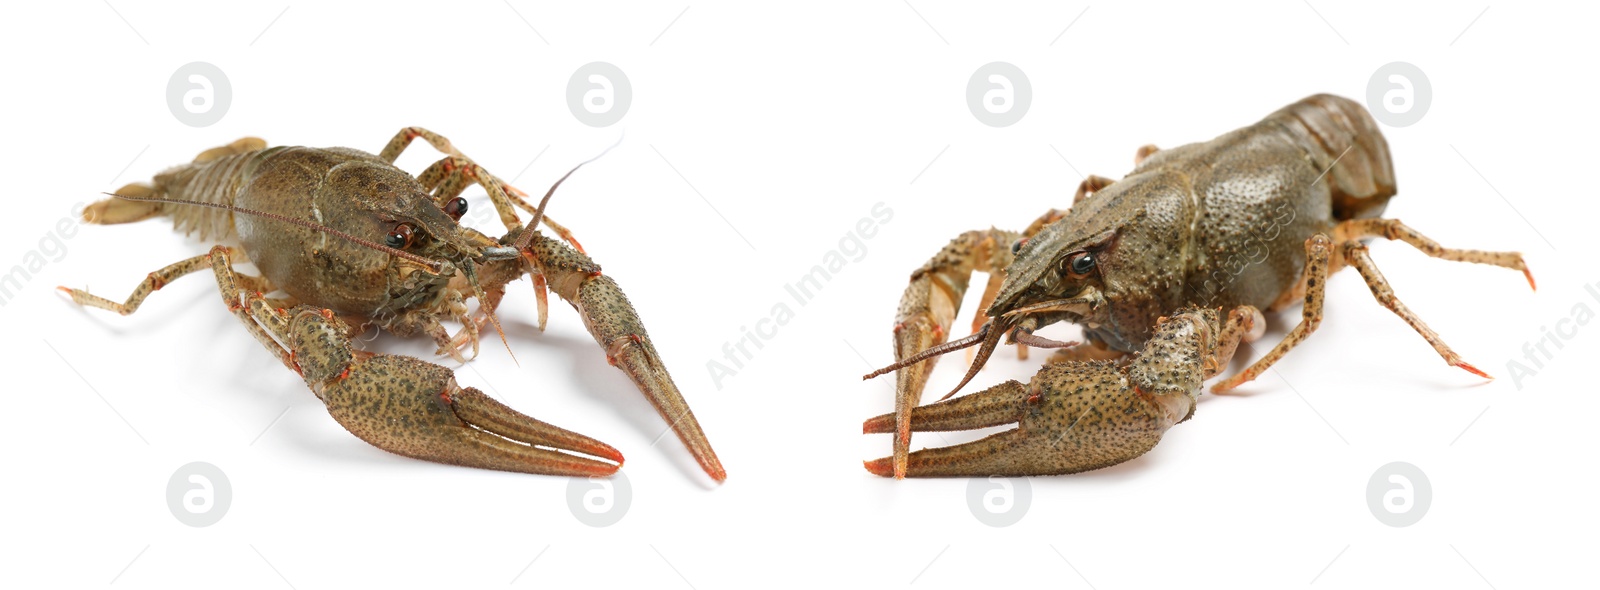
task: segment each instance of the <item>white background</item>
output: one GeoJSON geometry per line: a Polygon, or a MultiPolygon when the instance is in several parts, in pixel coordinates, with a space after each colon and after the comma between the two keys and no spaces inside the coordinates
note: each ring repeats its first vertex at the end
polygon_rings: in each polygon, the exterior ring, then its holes
{"type": "MultiPolygon", "coordinates": [[[[630,295],[730,473],[725,486],[707,481],[664,425],[559,302],[545,334],[534,332],[531,288],[514,284],[503,315],[520,367],[494,343],[457,376],[523,411],[604,440],[626,453],[632,506],[616,526],[588,528],[567,507],[568,480],[448,467],[388,455],[353,438],[223,310],[208,275],[171,284],[131,317],[77,309],[51,288],[64,283],[120,299],[148,272],[208,247],[160,222],[82,227],[0,310],[10,397],[0,567],[8,586],[336,588],[357,585],[725,588],[835,581],[858,587],[971,587],[1030,581],[1070,587],[1547,587],[1592,584],[1597,326],[1583,326],[1518,390],[1506,366],[1579,304],[1600,310],[1582,285],[1595,282],[1591,138],[1595,136],[1592,7],[1549,3],[1421,5],[1395,2],[1001,6],[890,2],[758,7],[735,3],[556,6],[488,1],[401,7],[260,3],[244,6],[78,1],[14,5],[4,19],[5,167],[12,214],[0,216],[0,272],[25,263],[78,204],[246,134],[278,143],[379,149],[403,125],[442,132],[487,167],[533,193],[625,134],[622,145],[566,183],[550,206],[630,295]],[[1467,359],[1501,379],[1487,383],[1444,365],[1424,342],[1374,301],[1353,271],[1332,279],[1323,328],[1261,380],[1228,397],[1210,396],[1150,454],[1122,466],[1073,477],[1032,478],[1029,512],[1013,527],[988,528],[967,507],[968,480],[890,481],[865,473],[859,462],[889,453],[888,435],[860,435],[861,420],[890,409],[893,380],[859,381],[868,368],[889,362],[892,315],[908,274],[958,232],[992,225],[1019,229],[1049,206],[1065,207],[1082,174],[1123,175],[1137,146],[1206,140],[1316,91],[1364,99],[1368,77],[1391,60],[1415,63],[1432,81],[1432,107],[1416,126],[1386,129],[1401,186],[1388,212],[1448,246],[1524,251],[1541,285],[1533,294],[1514,271],[1431,260],[1400,244],[1376,243],[1372,252],[1402,298],[1467,359]],[[1032,79],[1033,108],[1013,127],[987,128],[968,113],[964,86],[976,67],[1010,61],[1032,79]],[[617,126],[581,125],[564,103],[568,76],[588,61],[613,62],[632,80],[633,106],[617,126]],[[232,80],[233,104],[217,125],[191,129],[169,113],[164,94],[172,72],[193,60],[214,63],[232,80]],[[1366,508],[1367,478],[1391,460],[1417,464],[1433,484],[1430,512],[1408,529],[1383,526],[1366,508]],[[191,460],[216,464],[233,484],[232,505],[218,525],[191,529],[166,508],[167,478],[191,460]],[[820,262],[880,200],[895,214],[809,305],[797,306],[782,289],[820,262]],[[715,385],[705,365],[782,301],[796,313],[739,373],[715,385]]],[[[1003,350],[969,392],[1037,368],[1003,350]]],[[[432,344],[384,338],[372,347],[428,357],[432,344]]],[[[956,358],[940,365],[929,398],[946,389],[963,367],[956,358]]],[[[437,156],[419,142],[400,162],[415,173],[437,156]]],[[[1274,317],[1273,335],[1297,315],[1274,317]]]]}

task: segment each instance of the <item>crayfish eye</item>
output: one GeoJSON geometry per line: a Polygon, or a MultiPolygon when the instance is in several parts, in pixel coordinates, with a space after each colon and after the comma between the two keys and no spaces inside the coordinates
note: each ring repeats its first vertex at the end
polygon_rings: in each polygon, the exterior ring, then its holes
{"type": "Polygon", "coordinates": [[[1022,238],[1017,240],[1013,242],[1010,248],[1013,255],[1017,255],[1020,251],[1026,241],[1026,238],[1022,238]]]}
{"type": "Polygon", "coordinates": [[[444,208],[444,212],[457,222],[468,212],[468,202],[463,197],[456,197],[447,203],[444,208]]]}
{"type": "Polygon", "coordinates": [[[409,223],[399,223],[386,235],[385,241],[386,245],[392,248],[403,249],[411,245],[414,237],[414,228],[409,223]]]}
{"type": "Polygon", "coordinates": [[[1086,252],[1080,252],[1072,255],[1064,260],[1063,270],[1070,272],[1073,276],[1080,277],[1085,276],[1094,270],[1096,263],[1093,254],[1086,252]]]}

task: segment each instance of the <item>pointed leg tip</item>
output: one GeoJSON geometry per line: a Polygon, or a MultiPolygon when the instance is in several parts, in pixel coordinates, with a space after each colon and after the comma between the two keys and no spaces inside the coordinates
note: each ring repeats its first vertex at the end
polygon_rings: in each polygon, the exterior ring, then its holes
{"type": "Polygon", "coordinates": [[[1467,362],[1459,361],[1454,365],[1482,378],[1493,380],[1494,377],[1486,373],[1467,362]]]}
{"type": "Polygon", "coordinates": [[[1531,289],[1535,292],[1537,291],[1537,287],[1535,279],[1531,272],[1531,270],[1524,265],[1523,271],[1526,279],[1529,284],[1531,289]]]}

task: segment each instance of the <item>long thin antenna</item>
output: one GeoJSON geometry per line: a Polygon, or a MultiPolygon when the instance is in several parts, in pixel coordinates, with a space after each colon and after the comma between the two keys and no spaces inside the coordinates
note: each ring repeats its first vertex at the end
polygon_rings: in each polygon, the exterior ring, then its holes
{"type": "Polygon", "coordinates": [[[940,399],[945,400],[951,398],[976,376],[986,363],[995,350],[1005,334],[1006,330],[994,330],[989,338],[984,339],[976,355],[975,360],[971,363],[965,376],[952,390],[940,399]]]}
{"type": "Polygon", "coordinates": [[[336,236],[354,243],[381,251],[425,266],[435,273],[441,272],[443,265],[439,262],[365,239],[325,226],[310,221],[293,218],[273,213],[249,209],[226,204],[179,199],[140,197],[127,196],[109,192],[104,194],[113,197],[131,201],[185,204],[226,210],[260,217],[286,223],[297,225],[336,236]]]}
{"type": "Polygon", "coordinates": [[[623,137],[619,136],[617,141],[595,156],[576,165],[551,186],[541,200],[533,214],[531,222],[527,225],[523,235],[519,237],[514,246],[519,251],[528,247],[531,243],[534,231],[542,221],[545,209],[554,192],[562,183],[582,166],[597,160],[622,143],[623,137]]]}
{"type": "Polygon", "coordinates": [[[981,342],[985,339],[992,326],[992,321],[984,324],[979,331],[964,338],[931,347],[911,356],[863,376],[863,380],[869,380],[874,378],[937,356],[972,346],[981,342]]]}

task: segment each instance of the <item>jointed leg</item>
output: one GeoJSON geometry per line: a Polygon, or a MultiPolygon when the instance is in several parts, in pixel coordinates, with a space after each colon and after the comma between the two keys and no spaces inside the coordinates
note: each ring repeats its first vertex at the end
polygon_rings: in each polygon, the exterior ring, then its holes
{"type": "Polygon", "coordinates": [[[1091,174],[1082,181],[1076,191],[1074,198],[1074,204],[1092,196],[1095,193],[1109,186],[1115,182],[1114,180],[1096,175],[1091,174]]]}
{"type": "Polygon", "coordinates": [[[507,185],[475,162],[463,156],[451,156],[440,160],[431,165],[416,177],[426,190],[435,190],[436,198],[441,205],[449,199],[459,195],[469,181],[477,184],[485,189],[502,222],[510,230],[521,229],[521,223],[512,207],[512,203],[506,192],[507,185]],[[450,191],[455,192],[447,198],[443,195],[450,191]]]}
{"type": "Polygon", "coordinates": [[[1381,273],[1370,257],[1366,247],[1358,242],[1351,241],[1344,244],[1344,255],[1348,262],[1360,272],[1378,302],[1399,316],[1430,344],[1443,359],[1451,366],[1459,367],[1481,377],[1493,378],[1470,364],[1465,362],[1429,327],[1396,297],[1386,279],[1381,273]]]}
{"type": "Polygon", "coordinates": [[[1329,238],[1322,234],[1315,234],[1305,242],[1307,262],[1302,281],[1304,288],[1304,303],[1302,309],[1302,321],[1266,355],[1241,372],[1215,385],[1210,389],[1214,393],[1223,393],[1256,378],[1312,333],[1320,324],[1332,249],[1329,238]]]}
{"type": "MultiPolygon", "coordinates": [[[[484,170],[459,150],[445,137],[420,127],[406,127],[396,134],[381,152],[379,157],[392,164],[416,137],[422,138],[437,150],[450,156],[429,167],[418,179],[424,187],[433,190],[438,187],[434,194],[437,203],[442,206],[449,200],[458,196],[472,180],[484,187],[507,230],[520,229],[521,225],[511,207],[516,206],[532,214],[536,208],[523,199],[526,194],[484,170]]],[[[541,223],[582,252],[582,247],[573,237],[570,230],[546,216],[541,223]]]]}
{"type": "Polygon", "coordinates": [[[1335,236],[1344,241],[1341,251],[1346,262],[1357,268],[1380,303],[1398,315],[1426,339],[1447,363],[1486,378],[1489,376],[1461,359],[1437,334],[1395,297],[1388,283],[1370,257],[1366,247],[1357,240],[1367,237],[1378,237],[1405,242],[1431,257],[1445,260],[1486,264],[1522,271],[1531,288],[1536,288],[1536,283],[1520,253],[1445,248],[1433,240],[1422,235],[1396,219],[1357,219],[1344,222],[1335,228],[1335,236]]]}
{"type": "Polygon", "coordinates": [[[124,315],[128,315],[136,311],[149,294],[160,289],[174,279],[208,267],[209,261],[207,255],[201,255],[178,262],[151,273],[137,286],[124,303],[117,303],[90,293],[84,290],[64,287],[57,287],[62,291],[69,294],[72,300],[79,305],[104,309],[124,315]]]}
{"type": "Polygon", "coordinates": [[[1486,264],[1522,271],[1532,288],[1536,288],[1535,280],[1519,252],[1495,252],[1478,250],[1445,248],[1433,240],[1422,235],[1397,219],[1356,219],[1343,222],[1334,228],[1334,239],[1340,243],[1368,237],[1382,237],[1386,239],[1401,241],[1413,246],[1428,256],[1445,260],[1486,264]]]}
{"type": "Polygon", "coordinates": [[[1252,342],[1260,338],[1264,331],[1265,320],[1262,312],[1252,306],[1245,305],[1230,310],[1217,338],[1215,348],[1202,362],[1203,380],[1212,378],[1224,371],[1233,357],[1240,342],[1252,342]]]}
{"type": "MultiPolygon", "coordinates": [[[[92,294],[84,290],[58,287],[62,291],[68,293],[74,302],[81,305],[109,310],[125,316],[134,313],[151,293],[159,290],[177,278],[208,268],[210,254],[197,256],[175,263],[149,274],[133,291],[123,303],[117,303],[92,294]]],[[[247,289],[257,292],[267,292],[273,290],[265,279],[246,275],[238,275],[238,281],[247,289]]]]}
{"type": "MultiPolygon", "coordinates": [[[[449,156],[432,165],[416,178],[429,190],[437,189],[434,194],[437,203],[442,206],[445,202],[461,193],[471,181],[479,184],[495,198],[496,191],[512,190],[507,183],[490,174],[459,150],[446,137],[420,127],[407,127],[398,132],[383,149],[378,157],[392,164],[414,139],[420,137],[437,150],[449,156]]],[[[507,226],[521,227],[507,201],[504,197],[495,199],[495,205],[503,220],[511,219],[507,226]]]]}
{"type": "MultiPolygon", "coordinates": [[[[584,252],[584,248],[574,237],[571,231],[563,225],[550,218],[548,211],[543,214],[540,223],[548,228],[559,237],[580,252],[584,252]]],[[[533,215],[538,208],[525,199],[528,195],[515,187],[506,184],[506,193],[512,204],[526,212],[533,215]]]]}
{"type": "Polygon", "coordinates": [[[1278,346],[1246,370],[1214,386],[1213,392],[1223,392],[1253,379],[1314,330],[1321,318],[1322,300],[1327,274],[1349,264],[1357,269],[1378,301],[1399,316],[1424,338],[1448,364],[1486,378],[1491,377],[1463,360],[1424,322],[1398,299],[1370,256],[1366,247],[1358,240],[1368,237],[1378,237],[1405,242],[1432,257],[1446,260],[1487,264],[1522,271],[1532,288],[1534,280],[1521,255],[1515,252],[1496,252],[1445,248],[1395,219],[1357,219],[1343,222],[1333,229],[1337,245],[1330,245],[1326,237],[1319,235],[1307,241],[1308,261],[1305,281],[1274,305],[1274,309],[1289,302],[1288,296],[1304,293],[1303,320],[1278,346]],[[1313,242],[1321,240],[1320,252],[1313,252],[1313,242]]]}
{"type": "Polygon", "coordinates": [[[201,257],[212,270],[218,284],[219,292],[227,309],[239,319],[258,342],[271,352],[289,369],[300,372],[293,355],[273,338],[263,324],[281,332],[286,312],[273,306],[259,291],[246,288],[245,283],[249,282],[248,276],[237,273],[232,266],[232,250],[223,246],[215,246],[209,254],[201,257]]]}
{"type": "MultiPolygon", "coordinates": [[[[471,184],[475,182],[484,186],[504,225],[508,212],[515,220],[515,213],[510,209],[514,206],[532,214],[537,208],[522,198],[525,194],[495,177],[488,175],[492,183],[499,183],[499,194],[482,181],[482,168],[464,158],[451,157],[440,160],[426,169],[417,178],[424,188],[430,190],[436,203],[442,208],[451,200],[457,197],[471,184]]],[[[569,229],[555,221],[547,213],[543,218],[542,223],[565,241],[582,251],[582,246],[575,239],[569,229]]],[[[506,224],[508,230],[521,227],[520,220],[516,220],[514,225],[506,224]]]]}
{"type": "Polygon", "coordinates": [[[421,137],[438,151],[453,156],[466,158],[447,138],[423,128],[419,127],[406,127],[399,131],[386,145],[380,153],[379,157],[392,165],[398,157],[410,144],[416,138],[421,137]]]}
{"type": "Polygon", "coordinates": [[[1160,151],[1159,147],[1153,144],[1147,144],[1137,149],[1134,161],[1136,166],[1140,164],[1151,156],[1160,151]]]}
{"type": "MultiPolygon", "coordinates": [[[[522,227],[506,195],[507,184],[484,169],[454,146],[446,137],[420,127],[407,127],[399,131],[379,154],[380,159],[392,164],[414,139],[420,137],[437,150],[448,155],[425,170],[417,179],[425,188],[432,190],[449,176],[459,174],[483,187],[488,193],[504,225],[510,230],[522,227]]],[[[459,179],[449,183],[464,189],[465,185],[459,179]]],[[[459,195],[460,190],[456,190],[449,198],[459,195]]]]}

